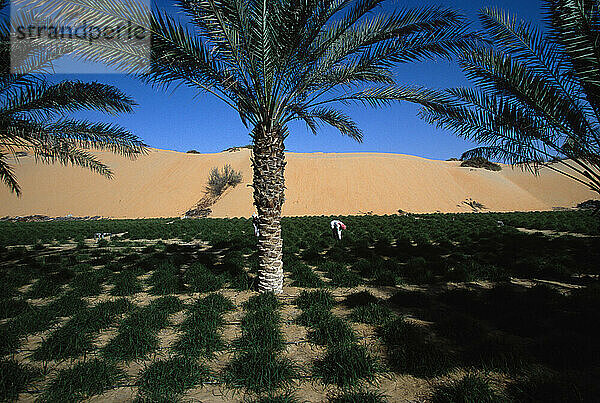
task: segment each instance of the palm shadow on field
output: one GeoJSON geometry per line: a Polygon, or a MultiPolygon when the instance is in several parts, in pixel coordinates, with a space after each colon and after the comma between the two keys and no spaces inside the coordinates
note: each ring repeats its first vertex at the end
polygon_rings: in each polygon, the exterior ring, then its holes
{"type": "Polygon", "coordinates": [[[600,315],[600,286],[597,275],[600,246],[600,239],[595,237],[579,238],[570,236],[550,237],[540,233],[526,234],[511,230],[498,230],[433,242],[425,237],[392,238],[384,236],[373,239],[349,236],[336,243],[324,232],[312,242],[301,241],[287,248],[287,261],[293,264],[296,258],[330,279],[329,286],[344,287],[363,286],[391,296],[385,300],[366,294],[346,306],[359,321],[375,324],[378,337],[385,343],[383,354],[387,365],[393,372],[428,378],[446,375],[458,368],[504,373],[512,380],[507,393],[521,401],[535,400],[539,396],[556,396],[562,401],[589,401],[600,394],[595,382],[599,374],[600,350],[596,347],[597,325],[600,315]],[[396,320],[380,320],[388,307],[395,313],[396,320]]]}

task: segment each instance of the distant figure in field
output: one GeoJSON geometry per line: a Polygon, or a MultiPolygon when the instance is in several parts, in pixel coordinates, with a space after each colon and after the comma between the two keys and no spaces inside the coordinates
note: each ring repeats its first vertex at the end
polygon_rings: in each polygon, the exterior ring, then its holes
{"type": "Polygon", "coordinates": [[[252,216],[252,223],[254,228],[254,232],[256,237],[259,237],[259,223],[258,216],[255,212],[252,216]]]}
{"type": "Polygon", "coordinates": [[[346,225],[342,222],[339,220],[332,220],[330,224],[332,230],[332,234],[334,238],[334,239],[341,240],[342,238],[342,230],[346,230],[346,225]]]}

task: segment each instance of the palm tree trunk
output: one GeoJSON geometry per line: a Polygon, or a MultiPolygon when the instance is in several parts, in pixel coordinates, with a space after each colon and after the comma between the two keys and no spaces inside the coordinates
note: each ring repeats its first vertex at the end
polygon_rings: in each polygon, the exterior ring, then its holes
{"type": "Polygon", "coordinates": [[[259,230],[258,244],[259,258],[259,278],[258,287],[260,292],[268,292],[281,293],[283,285],[283,261],[281,229],[281,211],[284,200],[284,172],[285,162],[283,138],[281,130],[263,130],[259,129],[255,131],[252,164],[253,162],[254,202],[258,212],[259,230]]]}

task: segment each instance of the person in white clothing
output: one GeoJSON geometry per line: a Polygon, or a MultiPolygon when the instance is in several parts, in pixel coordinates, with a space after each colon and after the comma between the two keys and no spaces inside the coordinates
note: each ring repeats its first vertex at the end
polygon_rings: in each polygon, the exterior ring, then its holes
{"type": "Polygon", "coordinates": [[[254,229],[255,236],[258,238],[259,236],[259,221],[258,217],[256,213],[255,212],[252,216],[252,222],[254,229]]]}
{"type": "Polygon", "coordinates": [[[334,239],[341,240],[342,236],[342,230],[346,230],[346,226],[344,223],[339,220],[332,220],[330,224],[332,230],[332,234],[334,238],[334,239]]]}

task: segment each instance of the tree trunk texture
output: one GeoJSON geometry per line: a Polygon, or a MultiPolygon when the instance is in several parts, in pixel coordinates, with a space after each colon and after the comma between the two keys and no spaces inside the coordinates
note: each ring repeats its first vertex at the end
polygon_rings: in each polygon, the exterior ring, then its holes
{"type": "Polygon", "coordinates": [[[258,130],[255,135],[252,162],[253,166],[254,198],[254,203],[257,209],[259,233],[258,241],[259,269],[259,277],[258,288],[260,292],[268,292],[281,293],[283,285],[283,260],[281,226],[281,212],[284,199],[284,172],[285,162],[283,138],[282,134],[279,130],[263,131],[258,130]]]}

